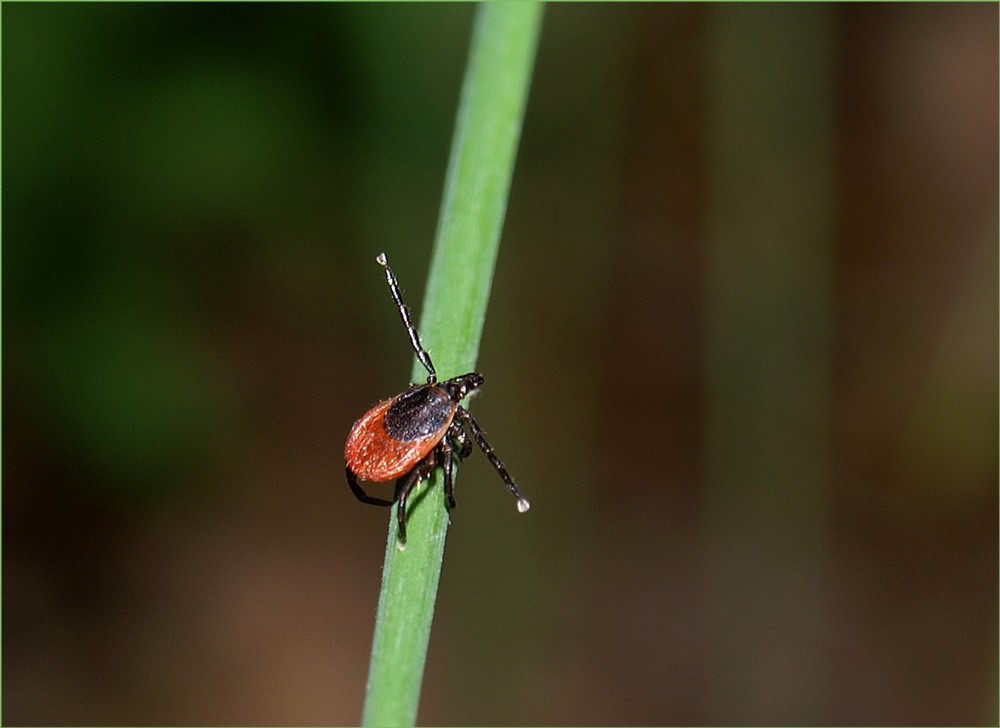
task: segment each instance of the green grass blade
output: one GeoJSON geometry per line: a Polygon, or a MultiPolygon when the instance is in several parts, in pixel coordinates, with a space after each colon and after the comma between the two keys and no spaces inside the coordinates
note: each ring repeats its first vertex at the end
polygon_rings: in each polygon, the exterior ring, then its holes
{"type": "MultiPolygon", "coordinates": [[[[541,24],[542,5],[530,2],[484,3],[477,10],[467,69],[462,90],[420,326],[421,340],[432,355],[440,377],[445,378],[473,370],[475,366],[541,24]]],[[[392,509],[363,719],[365,726],[411,726],[415,723],[448,522],[438,472],[411,496],[407,510],[407,550],[398,550],[395,513],[392,509]]],[[[415,362],[412,381],[422,381],[427,373],[415,362]]],[[[518,517],[512,498],[510,517],[518,517]]]]}

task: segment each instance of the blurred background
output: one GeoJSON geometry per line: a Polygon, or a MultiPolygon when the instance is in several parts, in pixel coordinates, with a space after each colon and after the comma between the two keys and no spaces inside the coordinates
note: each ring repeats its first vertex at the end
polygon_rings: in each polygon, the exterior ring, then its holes
{"type": "MultiPolygon", "coordinates": [[[[479,362],[488,382],[472,408],[534,507],[522,517],[483,457],[461,468],[419,715],[424,724],[997,724],[998,636],[997,5],[553,5],[547,9],[479,362]]],[[[385,249],[418,316],[474,10],[472,5],[3,4],[3,719],[6,724],[351,724],[360,720],[388,514],[357,503],[343,481],[343,442],[352,423],[372,404],[403,389],[413,360],[374,256],[385,249]]]]}

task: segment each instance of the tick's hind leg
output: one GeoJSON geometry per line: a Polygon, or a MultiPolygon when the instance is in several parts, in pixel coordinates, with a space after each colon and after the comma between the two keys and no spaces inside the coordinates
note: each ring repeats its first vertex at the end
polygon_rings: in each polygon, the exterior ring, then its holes
{"type": "Polygon", "coordinates": [[[347,481],[352,491],[359,501],[367,504],[386,507],[392,505],[393,501],[383,499],[370,496],[361,488],[353,471],[347,465],[346,470],[347,481]]]}
{"type": "Polygon", "coordinates": [[[423,478],[427,477],[436,462],[434,450],[426,458],[416,465],[410,473],[397,481],[398,493],[397,518],[399,530],[399,542],[405,545],[406,539],[406,505],[409,494],[423,478]]]}

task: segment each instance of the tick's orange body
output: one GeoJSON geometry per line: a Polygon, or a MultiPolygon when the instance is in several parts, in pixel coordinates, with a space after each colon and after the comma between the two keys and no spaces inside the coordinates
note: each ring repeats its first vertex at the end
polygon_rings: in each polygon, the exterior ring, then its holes
{"type": "MultiPolygon", "coordinates": [[[[382,402],[371,409],[355,423],[347,440],[345,451],[345,463],[359,479],[372,482],[384,482],[394,480],[408,473],[434,449],[446,434],[454,418],[458,403],[450,401],[440,387],[433,387],[441,392],[442,398],[435,398],[446,415],[443,419],[438,416],[431,432],[409,439],[400,439],[389,432],[386,425],[386,415],[407,393],[382,402]]],[[[390,423],[394,420],[390,414],[390,423]]]]}

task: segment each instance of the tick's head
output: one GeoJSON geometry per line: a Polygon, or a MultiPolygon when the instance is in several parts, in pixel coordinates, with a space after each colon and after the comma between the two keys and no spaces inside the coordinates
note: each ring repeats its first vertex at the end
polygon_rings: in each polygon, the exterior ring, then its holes
{"type": "Polygon", "coordinates": [[[483,384],[484,380],[483,376],[475,371],[446,381],[438,385],[445,389],[452,401],[459,402],[483,384]]]}

